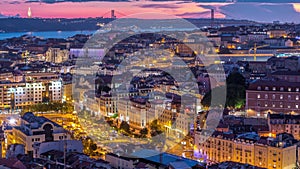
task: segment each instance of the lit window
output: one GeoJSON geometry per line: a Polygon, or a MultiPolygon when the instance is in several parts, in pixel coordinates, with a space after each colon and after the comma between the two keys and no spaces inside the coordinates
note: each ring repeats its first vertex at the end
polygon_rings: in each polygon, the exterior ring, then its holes
{"type": "Polygon", "coordinates": [[[296,100],[299,100],[299,95],[297,95],[296,98],[296,100]]]}
{"type": "Polygon", "coordinates": [[[280,91],[284,91],[284,88],[282,87],[280,87],[280,91]]]}
{"type": "Polygon", "coordinates": [[[261,86],[259,86],[258,85],[257,90],[261,90],[261,86]]]}
{"type": "Polygon", "coordinates": [[[268,88],[266,85],[265,90],[269,90],[269,86],[268,88]]]}
{"type": "Polygon", "coordinates": [[[265,94],[265,99],[268,99],[268,94],[265,94]]]}
{"type": "Polygon", "coordinates": [[[290,86],[288,89],[289,93],[291,90],[290,86]]]}
{"type": "Polygon", "coordinates": [[[260,94],[258,94],[257,96],[258,100],[260,98],[260,94]]]}
{"type": "Polygon", "coordinates": [[[280,99],[283,99],[283,95],[280,95],[280,99]]]}

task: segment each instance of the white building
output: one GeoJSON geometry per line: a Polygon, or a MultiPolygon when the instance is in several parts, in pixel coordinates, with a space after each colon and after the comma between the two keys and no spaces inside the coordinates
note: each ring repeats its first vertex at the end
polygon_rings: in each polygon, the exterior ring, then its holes
{"type": "Polygon", "coordinates": [[[29,112],[24,114],[21,118],[21,125],[19,126],[15,126],[10,130],[5,130],[6,137],[7,139],[6,141],[7,145],[14,144],[21,144],[25,146],[25,153],[30,155],[34,157],[38,157],[38,150],[41,143],[46,142],[50,142],[64,140],[70,140],[70,134],[68,134],[66,130],[63,129],[63,127],[52,121],[44,117],[40,116],[35,116],[33,113],[29,112]]]}

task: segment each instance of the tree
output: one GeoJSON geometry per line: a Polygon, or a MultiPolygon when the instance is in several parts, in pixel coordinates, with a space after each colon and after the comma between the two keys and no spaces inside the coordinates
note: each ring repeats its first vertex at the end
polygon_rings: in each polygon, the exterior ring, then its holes
{"type": "Polygon", "coordinates": [[[94,143],[90,145],[90,150],[94,151],[97,150],[97,144],[94,143]]]}
{"type": "Polygon", "coordinates": [[[226,93],[226,90],[225,86],[221,86],[211,89],[208,93],[207,92],[201,101],[201,103],[204,107],[208,107],[212,106],[213,107],[217,107],[224,106],[225,103],[226,105],[226,101],[224,97],[226,93]],[[213,96],[213,101],[212,98],[212,94],[213,96]]]}
{"type": "Polygon", "coordinates": [[[148,133],[148,129],[146,128],[144,128],[140,130],[140,135],[142,136],[146,136],[148,133]]]}
{"type": "Polygon", "coordinates": [[[121,129],[128,133],[130,132],[130,127],[128,123],[124,121],[122,121],[120,125],[120,129],[121,129]]]}
{"type": "Polygon", "coordinates": [[[236,85],[245,86],[245,79],[241,74],[237,72],[234,72],[230,74],[229,75],[226,79],[226,84],[229,85],[231,84],[236,85]]]}
{"type": "Polygon", "coordinates": [[[159,123],[158,125],[158,120],[156,119],[154,120],[150,123],[151,135],[151,136],[155,136],[159,134],[163,133],[163,128],[159,123]]]}
{"type": "Polygon", "coordinates": [[[220,47],[219,49],[219,53],[217,54],[231,54],[231,52],[228,48],[224,47],[220,47]]]}
{"type": "Polygon", "coordinates": [[[229,107],[238,109],[243,107],[245,105],[246,95],[245,93],[246,89],[246,83],[245,79],[241,74],[237,72],[233,72],[227,77],[226,82],[226,89],[224,88],[225,86],[217,87],[209,91],[203,98],[201,102],[203,106],[208,107],[213,106],[211,107],[222,105],[223,105],[225,101],[225,107],[229,107]],[[222,100],[225,98],[218,97],[218,95],[222,96],[225,91],[226,91],[226,101],[222,100]],[[211,103],[212,101],[212,94],[214,97],[213,103],[211,103]]]}
{"type": "Polygon", "coordinates": [[[39,112],[56,111],[68,112],[69,113],[74,111],[74,107],[73,104],[64,102],[65,103],[57,102],[51,102],[47,103],[39,103],[31,106],[30,105],[28,109],[31,111],[39,112]]]}

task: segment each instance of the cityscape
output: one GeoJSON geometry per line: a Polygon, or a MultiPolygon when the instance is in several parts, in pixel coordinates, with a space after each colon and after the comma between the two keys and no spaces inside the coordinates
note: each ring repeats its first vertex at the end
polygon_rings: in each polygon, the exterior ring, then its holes
{"type": "Polygon", "coordinates": [[[296,169],[300,167],[300,23],[292,19],[300,6],[297,1],[279,2],[265,0],[261,2],[249,1],[174,1],[159,2],[153,1],[138,2],[112,1],[87,1],[65,0],[59,1],[45,0],[37,1],[17,0],[13,2],[1,2],[0,7],[17,5],[9,11],[3,8],[0,20],[0,168],[7,169],[209,169],[296,169]],[[227,8],[232,10],[248,3],[251,9],[254,4],[275,13],[272,19],[244,17],[249,12],[241,8],[240,15],[224,13],[227,8]],[[292,18],[276,16],[281,14],[278,3],[282,5],[282,11],[292,10],[283,4],[289,4],[295,10],[288,13],[292,18]],[[102,3],[100,14],[95,17],[93,11],[88,11],[88,6],[95,8],[102,3]],[[69,11],[79,4],[78,13],[86,11],[81,18],[69,11]],[[60,16],[48,17],[55,6],[60,16]],[[164,8],[173,9],[173,12],[161,10],[164,8]],[[65,9],[65,13],[60,11],[59,5],[65,9]],[[37,9],[37,5],[46,10],[37,9]]]}

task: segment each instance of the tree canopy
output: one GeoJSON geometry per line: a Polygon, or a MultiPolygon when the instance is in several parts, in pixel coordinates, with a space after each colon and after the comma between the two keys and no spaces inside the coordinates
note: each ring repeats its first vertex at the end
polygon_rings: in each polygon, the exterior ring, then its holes
{"type": "Polygon", "coordinates": [[[67,113],[72,112],[74,111],[74,107],[72,103],[63,102],[65,103],[57,102],[50,102],[48,103],[40,103],[33,105],[29,106],[28,109],[29,111],[38,112],[56,111],[69,112],[67,113]]]}
{"type": "Polygon", "coordinates": [[[225,88],[226,90],[226,96],[225,107],[229,107],[238,109],[243,107],[245,105],[245,101],[246,93],[245,95],[246,87],[245,79],[240,73],[236,72],[233,72],[227,77],[226,82],[226,88],[224,86],[217,87],[209,91],[204,97],[201,102],[203,106],[207,107],[212,106],[217,106],[222,105],[223,102],[224,104],[224,98],[217,97],[216,95],[220,94],[221,97],[223,95],[219,93],[225,92],[225,88]],[[214,95],[214,99],[212,104],[212,95],[214,95]]]}
{"type": "Polygon", "coordinates": [[[120,125],[120,129],[124,130],[125,132],[130,133],[130,127],[128,123],[124,121],[122,121],[120,125]]]}

